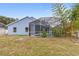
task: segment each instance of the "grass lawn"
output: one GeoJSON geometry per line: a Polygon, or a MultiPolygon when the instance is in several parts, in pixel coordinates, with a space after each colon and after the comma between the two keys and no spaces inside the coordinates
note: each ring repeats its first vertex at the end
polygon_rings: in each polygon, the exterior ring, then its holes
{"type": "Polygon", "coordinates": [[[72,40],[69,38],[43,38],[35,37],[21,36],[0,36],[0,55],[4,56],[8,55],[6,56],[55,56],[53,55],[57,56],[61,55],[59,56],[68,55],[79,55],[79,40],[73,40],[72,38],[72,40]]]}

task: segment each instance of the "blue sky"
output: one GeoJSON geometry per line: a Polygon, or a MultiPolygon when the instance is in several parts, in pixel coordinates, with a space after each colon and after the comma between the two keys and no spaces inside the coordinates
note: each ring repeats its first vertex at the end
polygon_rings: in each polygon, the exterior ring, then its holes
{"type": "MultiPolygon", "coordinates": [[[[26,16],[30,16],[31,18],[31,16],[37,18],[44,17],[48,17],[52,16],[51,10],[51,6],[52,7],[50,3],[4,3],[0,4],[0,15],[9,17],[18,18],[20,19],[26,16]]],[[[66,7],[70,8],[73,4],[65,4],[66,7]]]]}

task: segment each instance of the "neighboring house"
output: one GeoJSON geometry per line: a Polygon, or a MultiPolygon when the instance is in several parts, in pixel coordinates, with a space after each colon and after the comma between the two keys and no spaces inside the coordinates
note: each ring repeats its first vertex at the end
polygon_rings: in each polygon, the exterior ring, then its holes
{"type": "Polygon", "coordinates": [[[22,19],[14,22],[8,25],[8,35],[38,35],[43,31],[47,31],[48,33],[48,35],[52,35],[52,28],[60,24],[59,20],[61,19],[54,17],[42,17],[38,19],[36,19],[32,17],[26,17],[22,19]]]}
{"type": "Polygon", "coordinates": [[[0,22],[0,35],[2,35],[6,34],[5,24],[4,26],[4,24],[0,22]]]}

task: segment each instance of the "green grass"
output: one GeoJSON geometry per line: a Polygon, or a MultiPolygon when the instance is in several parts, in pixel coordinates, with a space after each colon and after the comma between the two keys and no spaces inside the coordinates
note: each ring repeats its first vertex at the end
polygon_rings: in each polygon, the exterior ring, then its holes
{"type": "Polygon", "coordinates": [[[76,41],[77,40],[72,41],[73,39],[72,40],[69,38],[45,38],[35,37],[21,36],[0,36],[0,55],[5,56],[60,56],[69,55],[67,56],[72,55],[79,55],[79,41],[78,40],[76,41]]]}

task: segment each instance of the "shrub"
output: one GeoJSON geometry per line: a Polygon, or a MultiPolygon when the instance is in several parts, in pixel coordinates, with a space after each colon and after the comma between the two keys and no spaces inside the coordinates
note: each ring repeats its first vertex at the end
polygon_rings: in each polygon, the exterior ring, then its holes
{"type": "Polygon", "coordinates": [[[46,31],[42,31],[44,32],[41,32],[41,37],[45,37],[44,38],[48,36],[46,31]]]}
{"type": "Polygon", "coordinates": [[[65,30],[63,28],[59,27],[55,28],[53,28],[52,32],[53,36],[58,37],[64,36],[64,34],[65,30]]]}

